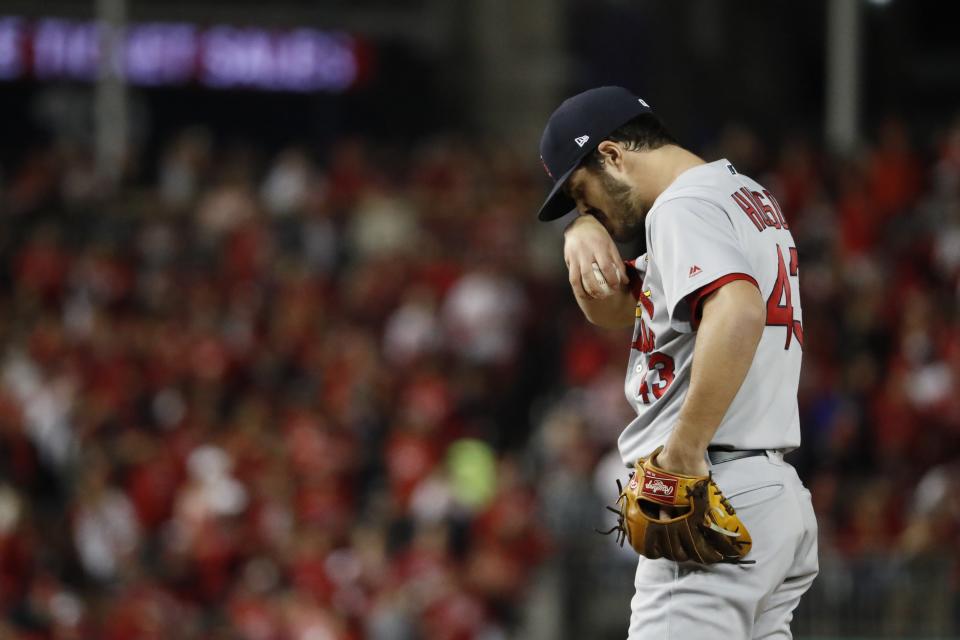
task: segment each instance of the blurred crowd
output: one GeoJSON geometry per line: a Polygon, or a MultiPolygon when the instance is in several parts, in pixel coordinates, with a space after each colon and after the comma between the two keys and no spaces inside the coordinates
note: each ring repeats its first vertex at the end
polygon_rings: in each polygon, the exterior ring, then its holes
{"type": "MultiPolygon", "coordinates": [[[[620,637],[627,621],[633,557],[592,531],[609,525],[602,508],[623,468],[614,449],[617,434],[630,417],[621,386],[630,336],[589,327],[566,288],[561,225],[540,225],[533,215],[546,185],[533,155],[449,137],[403,148],[360,139],[344,139],[322,157],[295,146],[270,155],[255,145],[219,142],[199,127],[182,132],[116,186],[97,176],[89,151],[70,144],[39,145],[0,169],[0,305],[0,639],[229,638],[245,640],[463,639],[620,637]]],[[[813,495],[821,527],[822,575],[817,585],[838,610],[871,586],[870,607],[896,596],[905,568],[933,557],[940,597],[915,603],[950,626],[960,579],[956,550],[960,523],[960,120],[920,140],[894,118],[881,124],[859,154],[839,161],[801,136],[769,145],[746,127],[729,126],[703,154],[709,159],[725,156],[776,193],[799,245],[805,340],[800,400],[804,446],[791,456],[813,495]]]]}

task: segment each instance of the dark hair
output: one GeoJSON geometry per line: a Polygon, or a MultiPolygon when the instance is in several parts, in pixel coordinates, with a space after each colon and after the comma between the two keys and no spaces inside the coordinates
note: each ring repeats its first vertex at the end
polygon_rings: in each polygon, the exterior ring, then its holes
{"type": "MultiPolygon", "coordinates": [[[[651,113],[644,113],[634,118],[618,128],[604,139],[623,144],[629,150],[634,151],[653,150],[669,144],[678,144],[677,140],[672,135],[657,116],[651,113]]],[[[599,170],[601,163],[601,154],[598,149],[595,149],[582,160],[582,165],[593,171],[599,170]]]]}

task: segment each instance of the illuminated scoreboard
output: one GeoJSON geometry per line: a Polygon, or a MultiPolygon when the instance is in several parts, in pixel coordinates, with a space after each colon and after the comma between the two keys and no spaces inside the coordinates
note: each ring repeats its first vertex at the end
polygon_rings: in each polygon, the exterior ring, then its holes
{"type": "MultiPolygon", "coordinates": [[[[280,30],[223,25],[201,26],[191,23],[129,23],[122,32],[116,57],[108,63],[131,84],[139,86],[172,86],[196,84],[217,89],[340,93],[354,86],[364,72],[361,42],[350,35],[307,28],[280,30]]],[[[53,18],[31,19],[10,16],[0,18],[0,80],[35,79],[39,81],[60,80],[87,82],[95,80],[99,72],[104,25],[96,22],[53,18]]]]}

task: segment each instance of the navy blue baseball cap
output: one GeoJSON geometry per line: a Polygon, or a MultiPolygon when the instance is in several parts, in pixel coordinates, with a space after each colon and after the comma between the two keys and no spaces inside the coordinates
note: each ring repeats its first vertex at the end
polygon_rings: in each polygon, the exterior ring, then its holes
{"type": "Polygon", "coordinates": [[[639,115],[653,112],[644,100],[621,87],[607,86],[589,90],[565,100],[551,115],[543,132],[540,144],[541,161],[549,177],[554,181],[554,185],[538,213],[538,219],[545,221],[560,218],[576,208],[575,202],[563,192],[563,186],[585,157],[615,130],[639,115]]]}

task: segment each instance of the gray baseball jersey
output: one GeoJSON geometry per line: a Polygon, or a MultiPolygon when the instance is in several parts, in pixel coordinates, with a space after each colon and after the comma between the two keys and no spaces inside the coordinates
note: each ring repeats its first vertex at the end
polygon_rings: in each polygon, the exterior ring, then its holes
{"type": "Polygon", "coordinates": [[[636,319],[624,391],[637,416],[619,436],[619,450],[626,465],[665,443],[679,413],[689,385],[700,305],[705,296],[733,280],[741,279],[756,284],[766,302],[766,325],[749,371],[710,444],[742,449],[793,449],[800,444],[797,393],[803,344],[797,251],[787,223],[775,198],[761,185],[740,173],[725,159],[685,170],[656,200],[645,218],[647,253],[628,263],[633,292],[637,300],[636,319]]]}

